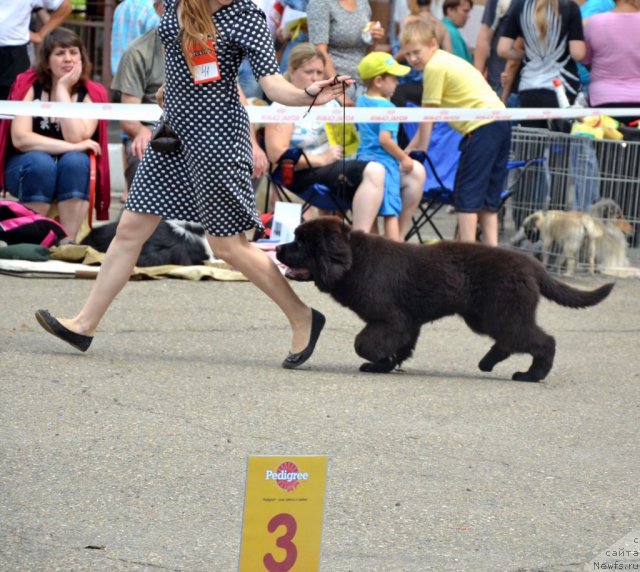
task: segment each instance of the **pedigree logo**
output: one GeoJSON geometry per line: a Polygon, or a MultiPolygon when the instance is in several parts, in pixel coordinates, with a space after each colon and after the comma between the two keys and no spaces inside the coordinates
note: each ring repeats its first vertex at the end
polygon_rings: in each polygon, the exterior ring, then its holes
{"type": "Polygon", "coordinates": [[[265,480],[274,480],[279,487],[288,492],[295,490],[301,481],[305,481],[309,479],[309,474],[305,472],[299,472],[298,467],[293,462],[285,461],[278,467],[276,471],[266,470],[265,475],[265,480]]]}

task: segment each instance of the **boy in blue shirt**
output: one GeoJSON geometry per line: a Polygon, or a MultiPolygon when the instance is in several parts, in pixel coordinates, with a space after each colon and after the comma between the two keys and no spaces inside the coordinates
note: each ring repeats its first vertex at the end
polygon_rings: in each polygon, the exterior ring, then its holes
{"type": "MultiPolygon", "coordinates": [[[[413,215],[422,197],[426,174],[422,164],[412,159],[398,144],[399,122],[386,122],[382,123],[357,123],[360,136],[357,159],[375,161],[385,166],[385,191],[379,215],[384,217],[384,234],[387,238],[402,242],[408,230],[413,215]]],[[[390,54],[383,52],[370,52],[361,60],[357,71],[367,87],[367,93],[358,97],[355,107],[396,108],[390,100],[398,84],[398,77],[406,75],[410,72],[410,67],[399,64],[390,54]]]]}

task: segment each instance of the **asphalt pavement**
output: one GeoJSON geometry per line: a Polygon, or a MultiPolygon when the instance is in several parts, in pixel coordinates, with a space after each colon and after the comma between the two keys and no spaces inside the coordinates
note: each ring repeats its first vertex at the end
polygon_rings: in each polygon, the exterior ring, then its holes
{"type": "MultiPolygon", "coordinates": [[[[322,572],[479,571],[542,572],[596,570],[593,558],[640,528],[638,427],[640,418],[640,281],[620,280],[607,301],[587,310],[573,310],[542,302],[538,321],[558,342],[554,369],[542,384],[511,382],[512,372],[529,366],[529,356],[512,357],[487,375],[476,368],[491,342],[470,332],[459,318],[448,318],[424,327],[415,355],[401,371],[386,375],[361,374],[352,341],[362,325],[358,318],[307,283],[293,284],[303,299],[326,314],[328,323],[310,362],[298,371],[279,367],[288,349],[288,328],[282,313],[249,283],[193,282],[170,279],[129,283],[110,309],[89,352],[82,354],[42,331],[33,318],[34,309],[47,308],[60,317],[73,314],[92,286],[91,280],[0,277],[2,297],[0,359],[2,398],[0,402],[0,571],[235,571],[238,564],[248,454],[326,454],[330,456],[321,556],[322,572]]],[[[584,289],[604,283],[600,278],[573,282],[584,289]]]]}

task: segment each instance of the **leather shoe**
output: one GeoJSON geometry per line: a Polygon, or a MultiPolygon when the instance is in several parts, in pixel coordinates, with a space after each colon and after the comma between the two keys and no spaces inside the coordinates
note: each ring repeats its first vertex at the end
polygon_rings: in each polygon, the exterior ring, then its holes
{"type": "Polygon", "coordinates": [[[307,361],[312,355],[321,332],[325,324],[326,320],[325,316],[321,313],[314,309],[312,309],[312,318],[311,333],[309,343],[301,352],[295,353],[290,352],[283,362],[281,367],[288,369],[293,369],[298,367],[307,361]]]}
{"type": "Polygon", "coordinates": [[[73,346],[75,348],[84,352],[90,347],[93,337],[77,333],[70,330],[64,326],[54,317],[50,314],[48,310],[38,310],[35,314],[38,323],[48,332],[73,346]]]}

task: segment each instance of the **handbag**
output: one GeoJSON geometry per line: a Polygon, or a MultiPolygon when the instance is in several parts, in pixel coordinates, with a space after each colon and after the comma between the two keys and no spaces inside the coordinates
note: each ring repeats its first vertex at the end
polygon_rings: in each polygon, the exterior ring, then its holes
{"type": "Polygon", "coordinates": [[[154,129],[150,140],[150,144],[153,150],[159,153],[167,154],[179,151],[181,148],[181,144],[178,137],[167,121],[164,116],[159,120],[154,129]]]}

